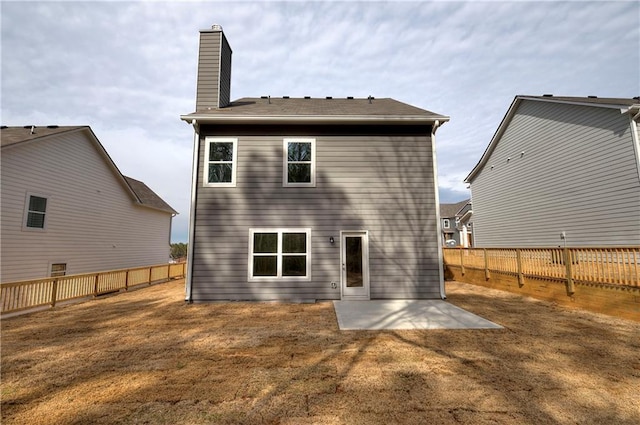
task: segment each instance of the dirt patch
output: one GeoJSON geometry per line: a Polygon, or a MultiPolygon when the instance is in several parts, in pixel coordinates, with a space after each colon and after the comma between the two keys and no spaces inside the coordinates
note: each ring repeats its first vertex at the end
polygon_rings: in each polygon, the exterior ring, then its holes
{"type": "Polygon", "coordinates": [[[560,307],[517,295],[455,282],[447,282],[448,301],[505,327],[499,330],[339,331],[332,304],[222,303],[186,305],[183,300],[183,281],[174,281],[121,295],[3,320],[2,325],[2,424],[138,423],[143,424],[259,424],[425,424],[601,423],[640,424],[639,390],[640,382],[640,323],[560,307]]]}

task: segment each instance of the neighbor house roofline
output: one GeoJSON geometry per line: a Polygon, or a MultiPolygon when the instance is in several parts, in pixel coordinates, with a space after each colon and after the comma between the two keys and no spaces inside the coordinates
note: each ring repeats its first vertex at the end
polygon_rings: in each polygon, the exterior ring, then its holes
{"type": "Polygon", "coordinates": [[[131,186],[136,184],[131,182],[122,174],[106,150],[90,127],[91,126],[35,126],[11,127],[3,126],[1,132],[0,142],[2,149],[8,149],[30,143],[40,142],[65,133],[84,132],[97,150],[118,181],[128,194],[136,205],[172,214],[179,214],[153,192],[143,183],[136,180],[134,181],[140,183],[136,190],[131,186]],[[148,189],[143,191],[143,186],[148,189]],[[154,199],[154,195],[159,199],[154,199]]]}
{"type": "Polygon", "coordinates": [[[502,136],[508,125],[512,119],[518,107],[523,100],[537,101],[595,107],[619,109],[621,113],[631,113],[638,110],[640,106],[640,100],[638,97],[632,98],[599,98],[594,96],[586,97],[570,97],[546,95],[540,96],[516,95],[507,112],[500,123],[490,142],[478,162],[464,180],[465,183],[471,183],[475,177],[487,162],[496,145],[502,136]]]}

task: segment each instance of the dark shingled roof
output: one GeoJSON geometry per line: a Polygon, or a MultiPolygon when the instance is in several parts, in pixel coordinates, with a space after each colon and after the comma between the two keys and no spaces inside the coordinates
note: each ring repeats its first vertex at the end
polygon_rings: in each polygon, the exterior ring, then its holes
{"type": "Polygon", "coordinates": [[[32,140],[56,134],[87,128],[89,126],[34,126],[28,125],[30,126],[18,127],[10,126],[12,127],[3,126],[0,130],[0,139],[2,147],[18,143],[32,140]],[[31,131],[33,126],[33,134],[31,131]]]}
{"type": "Polygon", "coordinates": [[[440,218],[454,218],[457,212],[467,204],[471,199],[467,199],[457,203],[449,204],[440,204],[440,218]]]}
{"type": "Polygon", "coordinates": [[[97,139],[91,130],[89,126],[33,126],[29,125],[24,127],[4,126],[0,129],[0,135],[1,147],[11,146],[16,144],[63,133],[81,130],[87,130],[92,135],[91,140],[94,140],[96,147],[102,152],[105,159],[113,168],[114,172],[124,180],[130,189],[131,196],[137,198],[141,205],[147,207],[173,214],[178,213],[147,186],[142,182],[122,175],[113,162],[104,148],[97,139]]]}
{"type": "Polygon", "coordinates": [[[540,99],[544,100],[566,102],[589,103],[596,105],[630,106],[636,104],[640,104],[640,98],[601,98],[593,96],[585,97],[554,96],[550,95],[544,96],[532,96],[522,95],[517,97],[525,98],[540,99]]]}
{"type": "Polygon", "coordinates": [[[202,110],[183,116],[183,119],[191,116],[212,117],[289,117],[293,118],[297,117],[352,118],[415,118],[447,121],[448,117],[441,115],[388,98],[376,99],[361,98],[357,99],[343,98],[273,98],[242,98],[234,101],[224,108],[202,110]]]}
{"type": "Polygon", "coordinates": [[[170,212],[176,214],[177,212],[145,184],[142,182],[126,176],[123,176],[140,201],[143,205],[149,207],[164,211],[170,212]]]}

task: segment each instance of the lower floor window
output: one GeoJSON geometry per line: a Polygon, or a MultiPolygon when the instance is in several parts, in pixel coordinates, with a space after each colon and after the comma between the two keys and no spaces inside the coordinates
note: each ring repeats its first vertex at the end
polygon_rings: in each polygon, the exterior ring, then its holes
{"type": "Polygon", "coordinates": [[[310,229],[302,228],[294,228],[292,229],[250,229],[249,240],[249,280],[272,279],[310,279],[310,229]]]}
{"type": "Polygon", "coordinates": [[[51,266],[51,274],[50,272],[51,277],[65,276],[66,274],[67,264],[65,263],[53,263],[51,266]]]}

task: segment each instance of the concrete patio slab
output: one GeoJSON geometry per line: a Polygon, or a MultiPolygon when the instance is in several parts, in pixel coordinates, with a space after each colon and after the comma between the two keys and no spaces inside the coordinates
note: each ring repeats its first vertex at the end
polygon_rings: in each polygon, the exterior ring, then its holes
{"type": "Polygon", "coordinates": [[[426,329],[501,329],[501,326],[453,305],[443,300],[372,300],[368,301],[333,301],[340,330],[426,329]]]}

